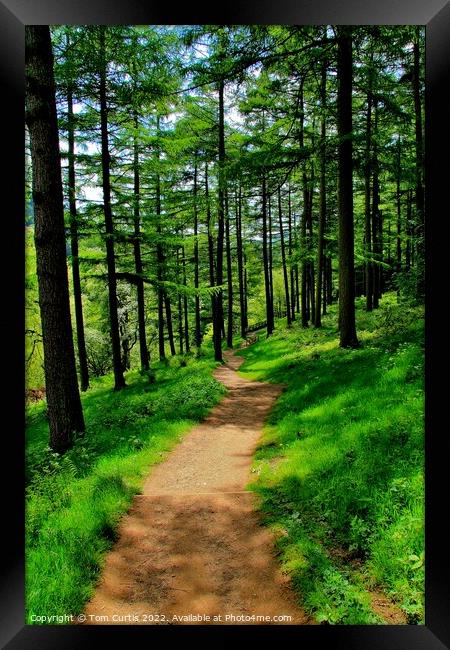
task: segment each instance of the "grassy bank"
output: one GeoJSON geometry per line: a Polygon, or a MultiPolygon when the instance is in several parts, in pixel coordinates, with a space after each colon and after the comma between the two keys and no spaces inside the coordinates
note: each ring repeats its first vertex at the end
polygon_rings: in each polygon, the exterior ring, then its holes
{"type": "Polygon", "coordinates": [[[48,425],[45,414],[45,401],[32,405],[27,409],[27,433],[26,460],[27,490],[26,523],[26,600],[27,622],[32,623],[32,616],[75,614],[80,613],[91,594],[106,552],[115,540],[118,520],[128,508],[132,498],[139,490],[150,466],[161,461],[181,436],[203,417],[225,392],[224,387],[212,378],[211,373],[216,364],[208,358],[189,358],[171,360],[169,367],[156,363],[154,382],[136,372],[127,373],[127,388],[117,393],[112,392],[113,381],[111,376],[95,380],[92,387],[82,398],[87,429],[85,435],[76,441],[75,447],[62,457],[48,450],[48,425]]]}
{"type": "Polygon", "coordinates": [[[362,302],[358,302],[357,324],[361,347],[357,350],[339,349],[335,309],[325,318],[323,329],[302,329],[297,322],[289,331],[280,326],[269,340],[260,335],[260,342],[240,352],[247,359],[239,371],[248,378],[284,383],[287,387],[270,416],[253,468],[255,479],[251,487],[262,496],[261,505],[266,521],[277,531],[279,551],[283,569],[289,573],[305,607],[320,622],[352,624],[381,623],[385,620],[374,605],[380,593],[401,608],[408,623],[423,623],[424,560],[423,397],[423,314],[421,309],[397,305],[395,295],[386,295],[380,309],[370,314],[364,311],[362,302]]]}

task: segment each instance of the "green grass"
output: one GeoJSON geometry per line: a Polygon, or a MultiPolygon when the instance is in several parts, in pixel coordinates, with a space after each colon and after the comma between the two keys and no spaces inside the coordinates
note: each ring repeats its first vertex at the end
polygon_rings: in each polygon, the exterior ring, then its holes
{"type": "Polygon", "coordinates": [[[203,418],[225,392],[224,387],[211,377],[211,373],[216,364],[208,357],[197,359],[190,356],[184,358],[187,366],[182,366],[178,357],[171,360],[168,366],[155,364],[156,382],[150,383],[148,377],[135,371],[127,374],[127,388],[115,394],[111,375],[95,380],[92,388],[82,396],[87,431],[64,456],[52,453],[48,446],[48,425],[45,413],[45,402],[34,404],[27,409],[26,476],[27,480],[26,529],[26,615],[29,624],[32,616],[78,614],[91,595],[106,553],[115,539],[119,519],[127,510],[134,494],[138,493],[151,465],[160,462],[167,453],[196,422],[203,418]]]}
{"type": "Polygon", "coordinates": [[[358,301],[357,322],[360,350],[339,349],[335,309],[325,318],[323,329],[302,329],[297,322],[288,331],[280,321],[273,336],[239,352],[246,358],[240,373],[249,378],[286,384],[286,388],[269,417],[262,442],[255,458],[251,488],[260,494],[262,511],[266,520],[278,533],[278,545],[283,569],[290,574],[305,608],[322,623],[368,624],[384,622],[371,610],[370,590],[382,591],[405,612],[409,623],[424,623],[424,559],[423,320],[423,310],[396,304],[395,295],[385,295],[379,310],[369,314],[364,311],[362,301],[358,301]]]}
{"type": "MultiPolygon", "coordinates": [[[[423,623],[424,557],[423,520],[423,314],[420,309],[396,304],[394,296],[386,295],[378,311],[367,315],[358,302],[357,322],[361,348],[353,351],[339,349],[335,309],[324,321],[323,329],[302,329],[297,322],[287,331],[282,320],[270,339],[259,333],[259,342],[239,352],[246,360],[240,371],[246,377],[286,384],[285,390],[270,415],[252,470],[255,479],[251,486],[261,497],[261,507],[267,523],[277,532],[279,556],[284,571],[290,573],[303,605],[319,622],[353,624],[383,623],[371,608],[371,590],[382,591],[406,613],[409,623],[423,623]]],[[[100,378],[82,398],[87,431],[62,458],[48,450],[48,428],[43,401],[27,409],[26,474],[27,478],[26,597],[28,623],[33,615],[60,615],[81,612],[98,578],[105,555],[115,539],[119,518],[125,513],[152,465],[161,461],[192,425],[203,417],[224,393],[224,388],[210,376],[215,363],[207,356],[196,359],[188,355],[185,367],[177,357],[167,365],[155,364],[156,382],[134,371],[127,374],[128,388],[114,394],[112,376],[100,378]]]]}

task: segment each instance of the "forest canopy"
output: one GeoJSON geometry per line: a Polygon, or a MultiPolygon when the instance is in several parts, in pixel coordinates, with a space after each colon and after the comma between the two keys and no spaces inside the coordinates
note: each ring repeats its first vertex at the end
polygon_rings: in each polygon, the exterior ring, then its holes
{"type": "MultiPolygon", "coordinates": [[[[228,340],[239,331],[244,337],[249,326],[265,321],[270,334],[276,315],[320,327],[321,314],[339,295],[339,196],[353,199],[342,208],[354,229],[352,284],[356,296],[365,294],[368,310],[376,307],[384,290],[397,290],[400,300],[419,301],[423,298],[423,91],[424,36],[422,28],[376,26],[347,30],[351,48],[351,116],[348,134],[339,133],[339,42],[345,30],[328,26],[62,26],[52,30],[68,260],[72,268],[72,306],[82,387],[88,384],[88,374],[99,375],[114,369],[119,385],[121,371],[136,363],[147,369],[149,359],[199,346],[206,335],[228,340]],[[339,194],[339,159],[342,142],[351,142],[352,184],[339,194]]],[[[31,291],[27,305],[28,387],[37,389],[43,385],[40,323],[31,291]]],[[[27,224],[33,228],[33,199],[27,185],[27,224]]],[[[27,248],[31,268],[33,252],[27,248]]]]}

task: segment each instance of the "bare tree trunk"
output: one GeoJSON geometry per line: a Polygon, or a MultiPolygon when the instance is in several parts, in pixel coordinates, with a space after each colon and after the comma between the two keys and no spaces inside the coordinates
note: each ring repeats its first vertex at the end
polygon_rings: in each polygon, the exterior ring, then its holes
{"type": "Polygon", "coordinates": [[[165,291],[164,295],[164,299],[166,312],[167,326],[171,355],[174,356],[176,355],[176,351],[174,343],[173,327],[172,322],[172,318],[171,303],[170,296],[165,291]]]}
{"type": "Polygon", "coordinates": [[[289,283],[286,262],[284,235],[282,215],[281,194],[281,189],[279,186],[278,191],[278,200],[279,218],[280,236],[280,240],[282,263],[283,274],[285,290],[287,325],[290,326],[291,324],[291,309],[289,291],[289,283]]]}
{"type": "MultiPolygon", "coordinates": [[[[374,263],[373,268],[373,308],[379,308],[380,286],[380,277],[381,270],[380,262],[381,248],[380,235],[381,237],[380,228],[379,195],[378,156],[376,144],[374,142],[373,151],[373,166],[372,193],[372,235],[374,263]]],[[[375,123],[375,132],[377,129],[377,116],[378,112],[377,101],[374,101],[375,123]]]]}
{"type": "Polygon", "coordinates": [[[266,313],[267,329],[267,336],[271,335],[273,331],[274,318],[273,311],[273,297],[271,294],[271,289],[269,263],[268,239],[267,226],[267,206],[266,183],[265,175],[263,171],[262,184],[262,217],[263,253],[263,261],[265,285],[266,313]]]}
{"type": "MultiPolygon", "coordinates": [[[[219,170],[218,187],[218,224],[217,243],[216,266],[216,275],[217,287],[223,284],[223,260],[224,238],[225,186],[224,172],[225,152],[224,121],[224,81],[221,77],[219,84],[219,134],[218,157],[219,170]]],[[[223,292],[220,288],[215,295],[216,308],[213,317],[215,361],[222,361],[222,346],[221,346],[223,326],[223,292]]]]}
{"type": "MultiPolygon", "coordinates": [[[[215,276],[214,253],[214,242],[212,228],[212,220],[209,196],[208,162],[205,163],[205,193],[207,217],[208,254],[209,266],[210,286],[215,287],[215,276]]],[[[213,329],[213,344],[216,334],[215,325],[217,318],[216,314],[217,310],[217,298],[215,292],[211,296],[211,305],[213,329]]]]}
{"type": "Polygon", "coordinates": [[[405,251],[405,270],[408,271],[410,270],[412,265],[411,258],[411,237],[412,233],[411,232],[412,228],[411,224],[412,214],[412,194],[411,190],[408,190],[407,195],[407,208],[406,223],[407,235],[405,251]]]}
{"type": "MultiPolygon", "coordinates": [[[[190,352],[189,327],[188,299],[186,291],[183,297],[184,317],[184,323],[185,343],[186,353],[190,352]]],[[[187,286],[186,269],[186,262],[185,249],[183,245],[182,250],[182,255],[183,277],[183,284],[185,288],[187,286]]]]}
{"type": "MultiPolygon", "coordinates": [[[[194,286],[198,291],[199,285],[199,257],[198,234],[198,211],[197,204],[198,182],[197,151],[195,154],[194,169],[194,186],[193,190],[194,196],[194,235],[195,239],[194,244],[194,286]]],[[[197,292],[195,298],[195,343],[198,349],[201,345],[201,332],[200,309],[200,298],[197,292]]]]}
{"type": "Polygon", "coordinates": [[[77,379],[70,310],[65,241],[63,198],[53,67],[53,60],[49,26],[25,26],[26,57],[26,120],[29,131],[33,172],[33,196],[35,220],[35,240],[40,312],[42,327],[47,405],[50,433],[50,447],[61,454],[73,445],[73,432],[82,432],[85,428],[77,379]]]}
{"type": "MultiPolygon", "coordinates": [[[[308,310],[312,324],[315,324],[315,271],[314,262],[311,258],[313,254],[312,246],[313,236],[313,201],[314,193],[313,189],[314,185],[314,168],[312,163],[311,170],[311,189],[309,190],[308,215],[308,241],[307,246],[310,259],[308,266],[308,295],[309,299],[308,304],[308,310]]],[[[314,149],[314,136],[312,139],[312,146],[314,149]]]]}
{"type": "MultiPolygon", "coordinates": [[[[161,361],[165,359],[164,322],[164,297],[165,291],[163,283],[164,277],[164,272],[165,258],[162,241],[161,214],[161,189],[160,172],[158,167],[156,178],[156,206],[157,228],[157,245],[156,249],[157,257],[158,303],[158,333],[159,357],[161,361]]],[[[157,118],[157,133],[159,133],[159,115],[157,118]]],[[[158,152],[158,163],[159,161],[159,150],[158,152]]]]}
{"type": "Polygon", "coordinates": [[[327,313],[327,287],[328,289],[327,280],[327,258],[324,256],[322,267],[323,282],[322,287],[323,285],[322,298],[322,315],[326,315],[327,313]]]}
{"type": "Polygon", "coordinates": [[[248,325],[247,320],[245,294],[245,290],[243,274],[243,259],[242,236],[242,193],[241,186],[239,183],[239,192],[236,198],[236,229],[237,251],[238,274],[239,290],[240,312],[240,323],[241,337],[245,339],[246,333],[246,329],[248,325]]]}
{"type": "MultiPolygon", "coordinates": [[[[307,231],[309,203],[308,186],[308,181],[306,171],[305,162],[303,162],[302,178],[303,190],[303,213],[301,219],[300,249],[302,254],[301,289],[301,312],[302,326],[307,328],[309,319],[308,306],[308,297],[307,293],[308,285],[307,279],[308,271],[308,263],[306,258],[307,242],[307,231]]],[[[304,105],[303,80],[302,78],[300,90],[300,141],[299,143],[302,150],[304,146],[304,105]]]]}
{"type": "Polygon", "coordinates": [[[231,240],[230,237],[230,221],[228,201],[228,195],[226,191],[225,197],[226,215],[226,246],[227,268],[227,282],[228,304],[227,336],[227,348],[233,348],[233,295],[232,272],[231,240]]]}
{"type": "Polygon", "coordinates": [[[289,184],[288,189],[288,226],[289,230],[288,237],[288,248],[289,264],[290,286],[290,290],[291,322],[295,320],[295,302],[296,298],[295,293],[295,271],[292,262],[293,243],[292,230],[292,217],[291,194],[291,189],[289,184]]]}
{"type": "Polygon", "coordinates": [[[268,264],[269,278],[270,292],[272,307],[272,327],[274,330],[273,304],[274,300],[273,279],[273,256],[272,233],[272,225],[271,202],[271,198],[269,194],[267,203],[268,211],[267,209],[268,219],[268,264]]]}
{"type": "MultiPolygon", "coordinates": [[[[184,342],[183,321],[183,314],[182,301],[182,297],[180,292],[178,292],[178,330],[179,346],[180,354],[184,354],[184,342]]],[[[177,249],[177,274],[180,274],[179,249],[177,249]]]]}
{"type": "Polygon", "coordinates": [[[85,341],[80,273],[78,238],[78,219],[76,202],[75,181],[75,155],[74,132],[73,93],[72,85],[70,82],[67,92],[68,116],[68,183],[70,222],[72,267],[73,288],[77,336],[78,357],[79,361],[81,390],[86,391],[89,387],[89,376],[85,341]]]}
{"type": "Polygon", "coordinates": [[[139,276],[143,274],[143,268],[140,243],[140,180],[139,159],[138,136],[139,121],[136,109],[133,116],[135,129],[133,146],[134,152],[133,164],[134,170],[134,241],[133,239],[134,252],[135,270],[138,277],[136,286],[137,292],[138,326],[141,370],[149,370],[149,354],[147,346],[145,326],[145,309],[144,282],[139,276]]]}
{"type": "MultiPolygon", "coordinates": [[[[302,327],[308,327],[309,316],[308,315],[307,286],[307,277],[308,267],[306,259],[302,259],[301,282],[301,311],[302,327]]],[[[301,249],[305,255],[306,241],[306,216],[304,211],[302,216],[301,225],[301,249]]]]}
{"type": "Polygon", "coordinates": [[[321,141],[320,164],[320,205],[318,231],[317,258],[317,283],[316,292],[315,327],[321,327],[321,304],[322,284],[324,264],[324,238],[326,214],[326,113],[326,63],[324,63],[322,68],[321,91],[321,107],[322,111],[321,126],[321,141]]]}
{"type": "MultiPolygon", "coordinates": [[[[161,361],[165,359],[164,322],[164,289],[162,284],[163,278],[163,268],[165,260],[162,245],[158,240],[157,247],[157,270],[158,288],[157,292],[158,302],[158,333],[159,357],[161,361]]],[[[161,228],[159,224],[157,230],[159,238],[161,236],[161,228]]]]}
{"type": "Polygon", "coordinates": [[[339,313],[340,347],[359,347],[356,331],[354,296],[355,292],[354,271],[354,240],[353,207],[352,158],[352,49],[351,27],[338,27],[338,38],[337,77],[339,82],[338,91],[338,126],[339,148],[339,188],[338,205],[339,227],[339,313]]]}
{"type": "MultiPolygon", "coordinates": [[[[397,167],[396,190],[397,216],[397,227],[396,250],[396,273],[399,274],[402,269],[402,259],[401,236],[402,232],[401,227],[401,141],[399,136],[398,141],[398,150],[397,167]]],[[[397,293],[399,296],[399,291],[397,287],[397,293]]]]}
{"type": "Polygon", "coordinates": [[[330,305],[333,303],[333,283],[332,260],[330,255],[327,259],[327,304],[330,305]]]}
{"type": "Polygon", "coordinates": [[[247,299],[248,295],[248,283],[247,262],[247,258],[244,250],[243,254],[244,272],[244,298],[245,302],[246,324],[246,329],[248,326],[247,318],[248,310],[248,303],[247,299]]]}
{"type": "Polygon", "coordinates": [[[114,391],[120,390],[126,385],[123,374],[121,355],[120,336],[118,319],[117,288],[114,242],[114,231],[111,201],[110,160],[108,126],[107,85],[106,53],[105,36],[106,26],[100,25],[100,54],[101,58],[100,73],[100,103],[101,137],[102,179],[103,189],[106,244],[110,327],[110,331],[113,355],[113,365],[115,382],[114,391]]]}
{"type": "MultiPolygon", "coordinates": [[[[374,266],[372,260],[371,207],[371,186],[372,164],[372,69],[369,72],[369,87],[367,95],[366,135],[366,152],[365,175],[365,228],[364,232],[365,242],[365,251],[366,261],[365,265],[366,295],[366,311],[372,311],[373,307],[373,288],[374,266]]],[[[371,55],[371,62],[372,64],[373,55],[371,55]]]]}

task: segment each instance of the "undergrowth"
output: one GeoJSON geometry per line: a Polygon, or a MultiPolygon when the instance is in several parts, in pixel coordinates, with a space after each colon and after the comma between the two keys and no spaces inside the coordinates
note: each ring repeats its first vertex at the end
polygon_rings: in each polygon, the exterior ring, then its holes
{"type": "Polygon", "coordinates": [[[215,364],[207,357],[187,356],[173,359],[167,364],[154,364],[151,373],[128,372],[126,376],[127,388],[114,393],[112,375],[95,380],[92,389],[81,395],[87,431],[76,440],[72,449],[62,456],[48,449],[48,426],[44,400],[27,408],[26,476],[27,480],[26,523],[26,623],[34,623],[33,616],[61,616],[80,613],[90,596],[102,566],[105,554],[116,538],[119,519],[127,510],[134,494],[138,493],[150,466],[160,461],[188,429],[203,417],[225,392],[225,388],[210,375],[215,364]]]}
{"type": "Polygon", "coordinates": [[[280,557],[284,570],[290,574],[304,606],[319,622],[354,624],[384,623],[371,607],[371,591],[380,590],[403,611],[409,623],[424,623],[424,463],[423,308],[396,304],[396,297],[387,293],[377,311],[366,313],[361,300],[357,301],[357,327],[361,348],[354,350],[339,348],[335,307],[323,320],[323,327],[303,329],[297,322],[288,330],[280,320],[274,334],[267,339],[260,335],[258,343],[240,352],[246,359],[240,370],[244,377],[286,384],[286,388],[269,416],[263,439],[255,458],[251,488],[259,493],[265,519],[277,532],[280,557]]]}

